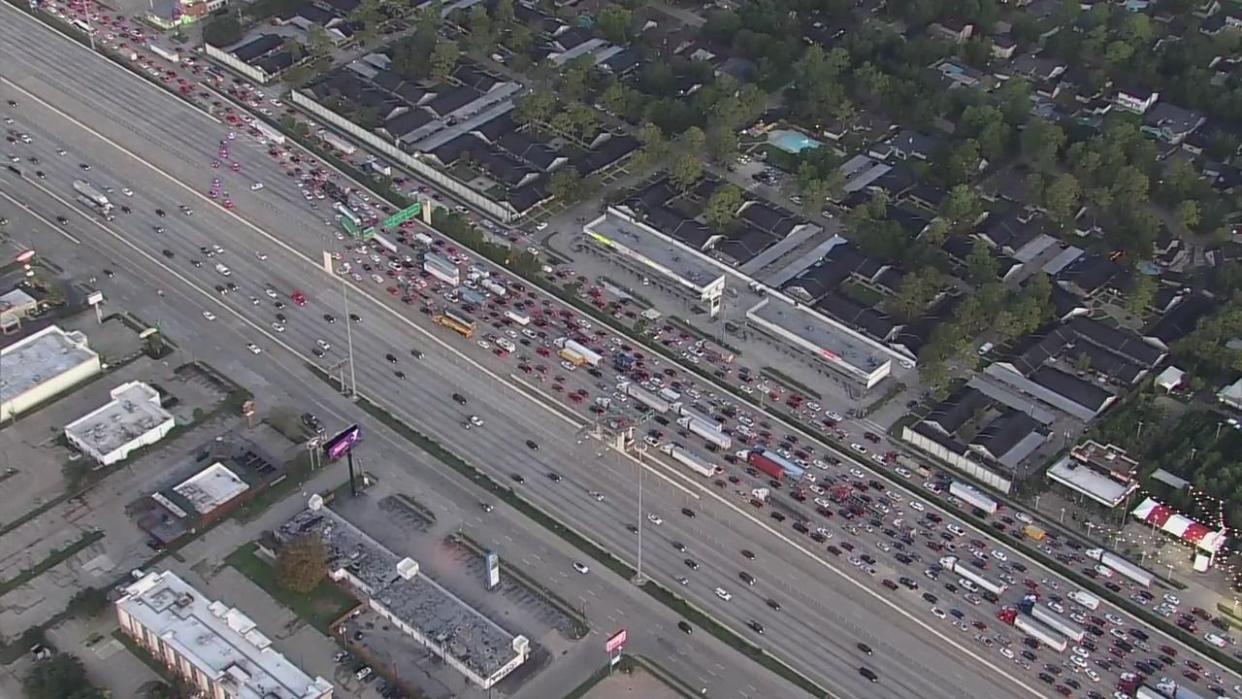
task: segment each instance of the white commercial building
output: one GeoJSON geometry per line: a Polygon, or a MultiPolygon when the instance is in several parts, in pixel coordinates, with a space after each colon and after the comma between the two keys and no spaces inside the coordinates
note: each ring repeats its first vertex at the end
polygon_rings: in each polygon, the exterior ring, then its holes
{"type": "Polygon", "coordinates": [[[162,408],[159,393],[149,385],[136,381],[120,385],[112,390],[110,402],[63,428],[68,441],[86,456],[105,466],[126,459],[134,450],[157,443],[176,425],[173,416],[162,408]]]}
{"type": "Polygon", "coordinates": [[[56,326],[50,326],[0,350],[0,423],[72,388],[103,371],[98,354],[89,349],[86,335],[78,331],[66,332],[56,326]]]}
{"type": "Polygon", "coordinates": [[[614,207],[610,207],[603,215],[586,224],[582,229],[588,238],[608,250],[636,264],[643,274],[654,274],[658,279],[669,281],[678,293],[706,306],[709,316],[715,317],[720,311],[725,284],[726,269],[721,263],[702,253],[694,250],[614,207]]]}
{"type": "Polygon", "coordinates": [[[251,487],[231,470],[218,461],[183,482],[173,487],[173,491],[187,501],[199,515],[207,515],[246,492],[251,487]]]}
{"type": "Polygon", "coordinates": [[[274,649],[270,640],[257,629],[256,624],[240,611],[219,601],[211,601],[171,571],[149,573],[129,586],[115,604],[121,630],[168,668],[211,699],[332,699],[333,685],[321,677],[312,678],[274,649]]]}
{"type": "Polygon", "coordinates": [[[281,526],[275,534],[284,543],[302,536],[317,536],[329,551],[329,577],[345,584],[372,609],[395,627],[424,646],[429,653],[464,675],[471,682],[486,691],[526,661],[531,651],[529,640],[525,636],[512,634],[421,572],[416,561],[393,552],[326,507],[319,496],[312,496],[309,507],[281,526]]]}
{"type": "Polygon", "coordinates": [[[866,390],[871,388],[890,375],[892,367],[892,351],[876,342],[809,309],[769,296],[745,313],[749,326],[800,351],[839,373],[866,390]]]}

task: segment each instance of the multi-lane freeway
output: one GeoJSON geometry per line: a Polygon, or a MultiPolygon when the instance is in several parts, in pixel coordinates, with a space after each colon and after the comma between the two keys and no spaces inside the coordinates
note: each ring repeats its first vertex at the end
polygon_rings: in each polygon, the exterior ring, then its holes
{"type": "MultiPolygon", "coordinates": [[[[647,477],[644,508],[637,510],[636,466],[619,456],[598,457],[599,443],[582,439],[583,420],[543,409],[531,397],[537,389],[517,385],[503,363],[414,316],[391,299],[377,301],[354,290],[350,304],[361,321],[351,324],[358,389],[503,480],[522,475],[524,495],[627,559],[635,559],[636,538],[626,527],[657,513],[663,522],[644,531],[644,571],[672,588],[678,575],[690,578],[684,592],[692,600],[828,688],[843,695],[1024,696],[1040,693],[1033,676],[930,614],[920,601],[894,598],[842,563],[776,538],[769,526],[686,480],[657,471],[647,477]],[[873,686],[857,673],[860,666],[874,668],[882,681],[873,686]],[[478,415],[485,423],[481,429],[463,430],[468,415],[478,415]],[[872,658],[859,657],[859,641],[877,650],[872,658]],[[743,570],[757,578],[753,586],[738,580],[743,570]],[[719,586],[733,597],[725,602],[712,593],[719,586]],[[747,627],[754,620],[763,624],[762,636],[747,627]],[[757,561],[743,558],[741,550],[757,552],[757,561]],[[683,506],[697,514],[692,519],[678,513],[683,506]]],[[[297,360],[322,364],[343,354],[347,313],[337,283],[316,270],[320,250],[338,247],[326,209],[312,210],[264,150],[243,137],[231,143],[229,158],[241,163],[241,173],[209,166],[229,129],[146,83],[27,22],[6,8],[2,38],[16,117],[35,142],[14,152],[38,153],[39,163],[22,162],[24,181],[10,189],[45,211],[71,218],[65,232],[86,243],[145,260],[158,285],[174,285],[198,306],[170,305],[161,322],[175,336],[201,336],[230,314],[247,320],[246,340],[296,370],[297,360]],[[115,199],[133,211],[103,223],[74,203],[69,183],[80,176],[117,189],[115,199]],[[205,196],[216,177],[238,205],[234,213],[225,212],[205,196]],[[327,358],[309,356],[319,339],[331,345],[327,358]],[[310,298],[304,309],[289,301],[294,288],[310,298]],[[220,245],[225,253],[206,260],[201,247],[220,245]],[[227,280],[212,270],[217,259],[231,268],[227,280]],[[229,282],[239,288],[223,297],[213,289],[229,282]],[[248,188],[257,180],[267,185],[257,193],[248,188]],[[191,206],[192,217],[179,212],[178,205],[191,206]]],[[[106,294],[110,283],[100,262],[100,284],[106,294]]]]}

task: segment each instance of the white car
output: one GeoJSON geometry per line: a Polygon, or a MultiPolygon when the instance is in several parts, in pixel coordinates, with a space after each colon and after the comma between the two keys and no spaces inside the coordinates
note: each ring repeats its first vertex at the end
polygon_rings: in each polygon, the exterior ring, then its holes
{"type": "Polygon", "coordinates": [[[217,318],[212,312],[205,310],[202,312],[202,316],[209,321],[213,321],[217,318]]]}
{"type": "Polygon", "coordinates": [[[661,525],[663,521],[660,517],[653,513],[649,513],[647,516],[647,520],[654,525],[661,525]]]}
{"type": "Polygon", "coordinates": [[[1016,519],[1024,523],[1029,524],[1033,522],[1033,520],[1031,516],[1023,512],[1015,512],[1013,516],[1016,519]]]}
{"type": "Polygon", "coordinates": [[[1064,612],[1064,607],[1060,604],[1054,601],[1049,601],[1047,604],[1048,608],[1059,614],[1064,612]]]}
{"type": "Polygon", "coordinates": [[[544,230],[548,227],[548,223],[545,221],[540,221],[535,227],[536,231],[540,231],[544,230]]]}
{"type": "Polygon", "coordinates": [[[250,190],[255,191],[260,190],[264,188],[263,182],[256,182],[251,185],[250,190]]]}
{"type": "Polygon", "coordinates": [[[275,290],[270,287],[265,289],[265,293],[269,298],[276,299],[280,296],[275,290]]]}
{"type": "Polygon", "coordinates": [[[851,449],[860,454],[866,455],[867,451],[866,447],[858,443],[851,443],[850,446],[851,449]]]}
{"type": "Polygon", "coordinates": [[[908,504],[913,510],[921,512],[925,510],[924,504],[917,500],[913,500],[908,504]]]}
{"type": "Polygon", "coordinates": [[[476,415],[471,415],[469,418],[470,423],[475,426],[481,426],[484,424],[483,420],[476,415]]]}
{"type": "Polygon", "coordinates": [[[1077,656],[1080,656],[1084,658],[1090,658],[1090,652],[1086,649],[1080,646],[1074,646],[1072,649],[1072,653],[1077,656]]]}
{"type": "Polygon", "coordinates": [[[1015,655],[1011,649],[1007,647],[1002,647],[998,650],[1002,655],[1008,659],[1014,659],[1015,655]]]}
{"type": "Polygon", "coordinates": [[[579,562],[575,561],[571,564],[574,570],[581,574],[585,575],[589,573],[590,570],[588,566],[579,562]]]}
{"type": "Polygon", "coordinates": [[[1100,675],[1092,669],[1087,669],[1083,672],[1094,682],[1100,682],[1100,675]]]}
{"type": "Polygon", "coordinates": [[[856,478],[864,478],[865,476],[864,472],[857,468],[851,468],[849,473],[856,478]]]}
{"type": "Polygon", "coordinates": [[[895,470],[896,473],[904,478],[910,479],[913,474],[909,470],[902,467],[897,467],[895,470]]]}
{"type": "Polygon", "coordinates": [[[321,350],[325,352],[329,351],[331,348],[331,344],[321,339],[316,339],[316,346],[321,350]]]}
{"type": "Polygon", "coordinates": [[[1077,655],[1073,655],[1069,658],[1072,663],[1080,668],[1086,669],[1088,666],[1088,661],[1084,658],[1077,655]]]}
{"type": "Polygon", "coordinates": [[[1226,639],[1212,632],[1208,632],[1204,637],[1207,641],[1218,648],[1224,648],[1227,644],[1226,639]]]}
{"type": "Polygon", "coordinates": [[[716,587],[714,591],[715,595],[719,598],[724,601],[730,601],[732,597],[731,593],[720,587],[716,587]]]}
{"type": "Polygon", "coordinates": [[[256,253],[256,257],[261,261],[266,261],[268,258],[267,254],[263,252],[259,251],[257,252],[256,253]]]}
{"type": "Polygon", "coordinates": [[[946,614],[943,610],[938,607],[931,608],[931,613],[935,616],[940,619],[946,618],[946,614]]]}
{"type": "Polygon", "coordinates": [[[251,342],[248,342],[246,346],[249,351],[253,354],[259,355],[262,351],[258,346],[251,342]]]}
{"type": "Polygon", "coordinates": [[[132,197],[134,193],[133,190],[127,187],[122,187],[121,191],[124,195],[128,197],[132,197]]]}
{"type": "Polygon", "coordinates": [[[365,679],[371,675],[372,669],[368,666],[364,666],[355,673],[355,677],[360,681],[365,679]]]}
{"type": "Polygon", "coordinates": [[[825,412],[825,416],[835,422],[839,422],[843,421],[843,416],[835,411],[830,411],[825,412]]]}
{"type": "Polygon", "coordinates": [[[1180,605],[1180,599],[1176,596],[1170,593],[1165,593],[1163,596],[1164,601],[1171,605],[1175,607],[1180,605]]]}
{"type": "Polygon", "coordinates": [[[278,333],[283,333],[285,330],[285,326],[278,322],[274,322],[270,325],[274,331],[278,333]]]}
{"type": "Polygon", "coordinates": [[[1103,616],[1105,616],[1106,620],[1111,623],[1116,625],[1120,625],[1124,623],[1123,619],[1116,615],[1111,613],[1107,613],[1103,616]]]}
{"type": "Polygon", "coordinates": [[[998,549],[991,550],[992,557],[1000,561],[1007,561],[1007,555],[1002,551],[998,549]]]}

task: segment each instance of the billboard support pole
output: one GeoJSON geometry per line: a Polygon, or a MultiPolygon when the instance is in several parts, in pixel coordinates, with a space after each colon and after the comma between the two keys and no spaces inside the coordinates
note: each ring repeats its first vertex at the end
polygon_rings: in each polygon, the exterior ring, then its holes
{"type": "Polygon", "coordinates": [[[351,496],[357,496],[355,475],[353,458],[352,457],[352,448],[347,454],[348,471],[351,496]]]}

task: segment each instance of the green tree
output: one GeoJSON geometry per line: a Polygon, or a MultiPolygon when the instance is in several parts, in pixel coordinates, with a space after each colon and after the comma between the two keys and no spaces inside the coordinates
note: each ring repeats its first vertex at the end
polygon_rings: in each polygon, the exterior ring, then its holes
{"type": "Polygon", "coordinates": [[[1036,119],[1031,121],[1023,131],[1021,138],[1021,145],[1022,153],[1034,168],[1040,172],[1049,173],[1055,168],[1059,153],[1066,143],[1067,138],[1064,130],[1060,126],[1042,119],[1036,119]]]}
{"type": "Polygon", "coordinates": [[[335,46],[331,36],[324,27],[317,25],[313,25],[308,33],[308,46],[311,56],[317,59],[322,59],[330,57],[335,46]]]}
{"type": "Polygon", "coordinates": [[[735,130],[721,127],[715,127],[707,130],[707,152],[713,160],[719,163],[728,163],[736,157],[739,149],[739,136],[735,130]]]}
{"type": "Polygon", "coordinates": [[[1158,288],[1156,280],[1148,275],[1136,272],[1132,276],[1132,286],[1126,295],[1126,307],[1131,313],[1141,316],[1154,301],[1158,288]]]}
{"type": "Polygon", "coordinates": [[[1193,230],[1199,226],[1202,214],[1199,202],[1193,199],[1187,199],[1180,202],[1177,207],[1175,212],[1178,219],[1185,228],[1193,230]]]}
{"type": "Polygon", "coordinates": [[[519,124],[542,123],[547,123],[550,119],[557,107],[557,101],[554,94],[544,88],[536,88],[518,101],[513,111],[514,118],[519,124]]]}
{"type": "Polygon", "coordinates": [[[950,190],[941,207],[941,215],[945,217],[955,230],[961,230],[972,225],[982,212],[982,207],[977,194],[971,186],[961,183],[950,190]]]}
{"type": "Polygon", "coordinates": [[[727,184],[720,187],[709,200],[704,210],[704,215],[707,222],[713,229],[719,232],[727,231],[733,224],[744,201],[744,196],[742,190],[733,184],[727,184]]]}
{"type": "Polygon", "coordinates": [[[897,293],[888,300],[887,309],[898,318],[907,321],[918,318],[940,291],[944,282],[942,273],[934,267],[926,267],[906,275],[897,293]]]}
{"type": "Polygon", "coordinates": [[[1058,176],[1046,187],[1043,198],[1043,206],[1053,221],[1063,227],[1067,226],[1072,222],[1077,211],[1081,194],[1078,180],[1071,173],[1065,173],[1058,176]]]}
{"type": "Polygon", "coordinates": [[[678,190],[686,191],[702,177],[704,167],[703,160],[703,152],[706,145],[706,137],[703,131],[697,127],[691,127],[677,139],[677,155],[670,168],[670,181],[678,190]]]}
{"type": "Polygon", "coordinates": [[[930,246],[939,247],[944,243],[950,232],[950,227],[948,222],[943,218],[938,216],[932,220],[922,235],[922,240],[930,246]]]}
{"type": "Polygon", "coordinates": [[[623,6],[615,4],[608,4],[598,14],[596,26],[601,36],[608,41],[620,45],[628,43],[630,29],[632,22],[632,13],[623,6]]]}
{"type": "Polygon", "coordinates": [[[636,158],[636,166],[640,169],[646,167],[661,167],[670,159],[672,150],[670,144],[661,129],[653,123],[647,122],[640,127],[637,137],[642,146],[636,158]]]}
{"type": "Polygon", "coordinates": [[[277,557],[277,576],[281,585],[291,591],[305,594],[314,590],[324,578],[327,572],[327,550],[322,540],[315,536],[305,535],[289,541],[282,546],[277,557]]]}
{"type": "Polygon", "coordinates": [[[71,654],[59,653],[46,660],[35,664],[23,680],[23,688],[27,699],[90,699],[101,698],[106,696],[90,684],[80,659],[71,654]]]}
{"type": "Polygon", "coordinates": [[[472,7],[465,22],[470,31],[466,41],[468,46],[471,50],[482,53],[490,53],[495,46],[496,40],[491,18],[488,14],[486,8],[482,3],[472,7]]]}
{"type": "Polygon", "coordinates": [[[571,203],[578,200],[583,190],[583,180],[577,170],[572,167],[563,167],[554,172],[549,181],[549,193],[562,202],[571,203]]]}
{"type": "Polygon", "coordinates": [[[983,240],[976,238],[973,243],[972,249],[966,259],[967,274],[971,282],[977,287],[996,281],[999,275],[997,262],[989,246],[983,240]]]}
{"type": "Polygon", "coordinates": [[[980,162],[980,151],[978,142],[972,139],[968,139],[958,143],[946,150],[940,166],[936,172],[943,180],[945,184],[951,187],[971,181],[977,173],[980,162]]]}
{"type": "Polygon", "coordinates": [[[460,55],[460,50],[456,41],[448,40],[437,40],[431,54],[431,78],[437,82],[445,82],[455,69],[460,55]]]}
{"type": "Polygon", "coordinates": [[[244,35],[244,31],[239,21],[231,14],[215,18],[203,26],[202,35],[204,43],[217,47],[225,47],[240,41],[244,35]]]}
{"type": "Polygon", "coordinates": [[[515,23],[515,10],[513,0],[498,0],[493,13],[493,17],[496,27],[500,29],[508,29],[515,23]]]}
{"type": "Polygon", "coordinates": [[[107,590],[93,587],[84,587],[74,594],[68,602],[66,609],[70,614],[86,619],[96,617],[103,613],[109,606],[107,590]]]}

